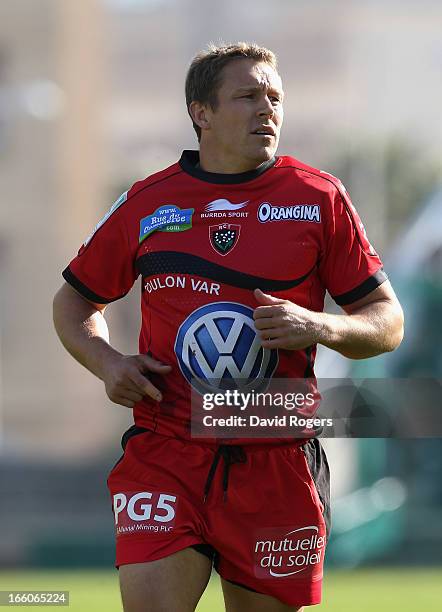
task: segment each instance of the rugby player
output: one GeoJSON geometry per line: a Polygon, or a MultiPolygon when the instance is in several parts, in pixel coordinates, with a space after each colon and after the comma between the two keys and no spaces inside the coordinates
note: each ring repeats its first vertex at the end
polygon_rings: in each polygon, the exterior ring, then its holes
{"type": "Polygon", "coordinates": [[[184,151],[179,162],[136,183],[116,201],[63,273],[66,282],[54,298],[54,325],[65,348],[82,364],[103,381],[107,395],[114,402],[133,409],[135,423],[123,436],[124,453],[108,478],[116,524],[116,559],[125,611],[193,611],[208,582],[213,563],[221,578],[226,608],[229,612],[298,610],[320,602],[324,553],[330,527],[329,474],[325,455],[317,439],[255,440],[197,440],[190,435],[190,396],[197,379],[210,384],[210,375],[230,376],[236,369],[250,377],[313,378],[316,347],[319,343],[355,360],[394,350],[403,338],[403,312],[345,189],[338,179],[288,156],[275,156],[283,119],[283,87],[273,52],[254,44],[241,43],[210,48],[194,57],[186,78],[186,105],[199,141],[199,151],[184,151]],[[142,322],[138,354],[124,355],[110,345],[104,314],[107,305],[127,294],[140,274],[142,278],[142,322]],[[343,309],[339,315],[322,312],[326,290],[343,309]]]}

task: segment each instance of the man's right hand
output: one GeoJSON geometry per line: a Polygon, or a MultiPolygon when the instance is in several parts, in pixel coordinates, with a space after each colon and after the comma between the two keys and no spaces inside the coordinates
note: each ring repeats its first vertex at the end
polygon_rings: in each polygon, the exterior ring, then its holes
{"type": "Polygon", "coordinates": [[[161,393],[150,381],[146,375],[150,372],[163,375],[168,374],[172,369],[170,365],[166,365],[155,359],[147,355],[140,354],[131,356],[120,355],[114,358],[107,364],[102,376],[104,382],[107,395],[112,402],[131,408],[146,395],[157,401],[161,401],[162,397],[161,393]]]}
{"type": "Polygon", "coordinates": [[[149,355],[141,354],[129,356],[123,355],[109,345],[109,332],[104,316],[106,304],[97,304],[86,299],[68,284],[65,282],[54,298],[54,324],[58,335],[64,346],[73,357],[96,376],[104,381],[106,392],[111,401],[131,408],[146,395],[160,402],[162,398],[160,391],[151,383],[146,375],[152,372],[156,374],[165,375],[171,371],[171,366],[163,364],[149,355]]]}

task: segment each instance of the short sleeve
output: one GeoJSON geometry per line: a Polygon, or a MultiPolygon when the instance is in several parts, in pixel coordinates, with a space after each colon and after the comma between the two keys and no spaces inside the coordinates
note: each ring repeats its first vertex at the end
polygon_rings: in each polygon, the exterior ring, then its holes
{"type": "Polygon", "coordinates": [[[106,304],[124,297],[129,291],[137,278],[137,274],[134,264],[134,255],[131,248],[124,216],[125,206],[121,206],[126,200],[124,193],[111,208],[79,250],[77,255],[63,272],[64,279],[88,300],[98,303],[106,304]]]}
{"type": "Polygon", "coordinates": [[[324,285],[337,304],[343,306],[354,302],[364,297],[379,286],[387,279],[381,259],[368,240],[363,224],[344,187],[334,188],[330,196],[330,204],[327,209],[324,221],[324,248],[319,267],[319,274],[324,285]]]}

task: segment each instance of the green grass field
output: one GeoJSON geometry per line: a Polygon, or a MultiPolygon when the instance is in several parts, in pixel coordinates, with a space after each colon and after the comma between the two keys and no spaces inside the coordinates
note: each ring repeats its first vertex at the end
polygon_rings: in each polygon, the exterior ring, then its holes
{"type": "MultiPolygon", "coordinates": [[[[391,569],[336,571],[331,571],[326,575],[324,591],[324,603],[311,609],[323,612],[414,612],[435,612],[441,609],[442,595],[442,569],[420,570],[391,569]]],[[[91,571],[66,572],[6,571],[0,572],[0,590],[70,590],[70,605],[67,609],[77,612],[114,612],[121,611],[117,571],[91,571]]],[[[209,585],[198,607],[198,612],[220,612],[224,610],[218,576],[214,576],[209,585]]],[[[19,606],[20,611],[35,610],[36,606],[19,606]]]]}

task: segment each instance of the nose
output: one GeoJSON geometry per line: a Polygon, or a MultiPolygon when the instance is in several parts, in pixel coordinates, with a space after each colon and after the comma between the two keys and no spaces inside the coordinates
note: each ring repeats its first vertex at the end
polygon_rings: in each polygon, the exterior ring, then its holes
{"type": "Polygon", "coordinates": [[[269,116],[269,117],[273,116],[275,111],[272,102],[268,96],[267,95],[262,98],[262,103],[258,112],[258,116],[269,116]]]}

